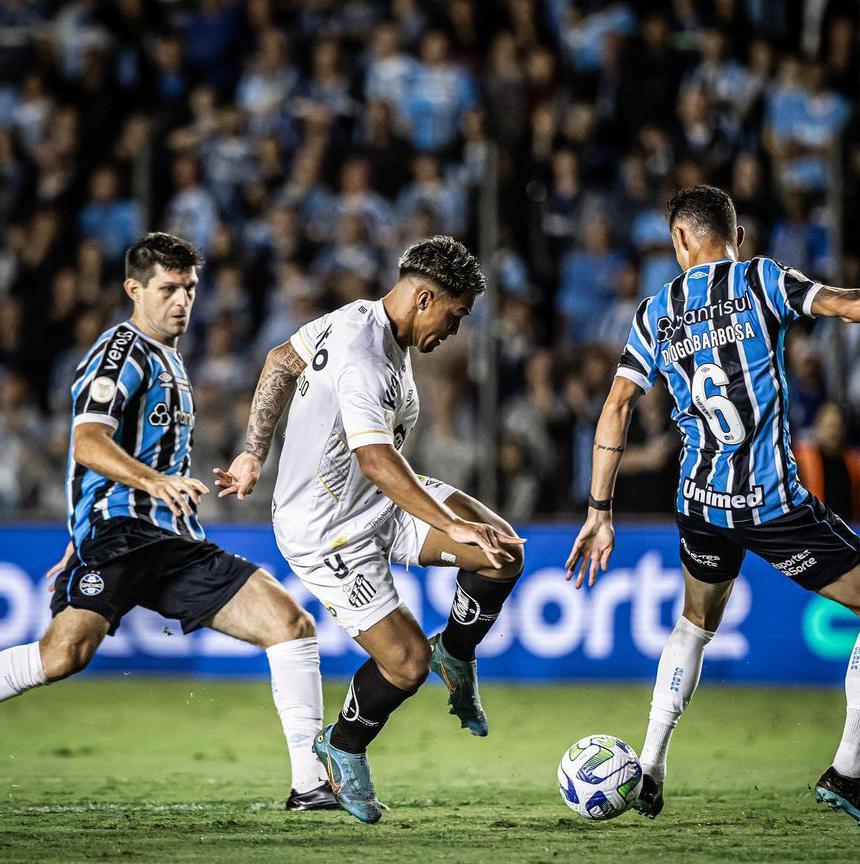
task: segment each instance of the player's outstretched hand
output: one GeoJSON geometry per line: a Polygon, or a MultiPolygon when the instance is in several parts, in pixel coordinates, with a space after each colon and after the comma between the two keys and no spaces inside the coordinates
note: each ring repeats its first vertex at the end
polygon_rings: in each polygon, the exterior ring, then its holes
{"type": "Polygon", "coordinates": [[[486,555],[492,565],[496,569],[502,569],[502,561],[510,562],[514,560],[513,556],[503,548],[502,544],[524,544],[526,540],[515,535],[509,535],[500,531],[487,524],[462,520],[454,523],[446,532],[450,538],[456,542],[479,546],[486,555]]]}
{"type": "Polygon", "coordinates": [[[614,529],[610,519],[589,514],[587,521],[580,531],[573,545],[571,553],[566,563],[565,578],[570,581],[579,567],[579,571],[574,587],[578,589],[583,585],[587,570],[589,588],[595,584],[598,574],[598,567],[606,572],[614,544],[614,529]]]}
{"type": "Polygon", "coordinates": [[[64,570],[74,550],[73,543],[70,541],[65,549],[63,557],[46,571],[45,575],[45,579],[50,580],[49,590],[53,591],[55,588],[55,577],[64,570]]]}
{"type": "Polygon", "coordinates": [[[203,495],[208,494],[209,490],[203,482],[195,478],[162,474],[152,479],[145,481],[144,490],[151,496],[165,502],[174,515],[191,515],[193,511],[187,499],[188,497],[193,501],[195,506],[199,504],[200,499],[203,495]]]}
{"type": "Polygon", "coordinates": [[[244,450],[234,459],[227,472],[215,467],[212,472],[216,475],[215,484],[221,488],[218,497],[222,498],[233,494],[237,495],[238,500],[242,501],[246,495],[251,495],[259,479],[262,469],[262,461],[256,456],[244,450]]]}

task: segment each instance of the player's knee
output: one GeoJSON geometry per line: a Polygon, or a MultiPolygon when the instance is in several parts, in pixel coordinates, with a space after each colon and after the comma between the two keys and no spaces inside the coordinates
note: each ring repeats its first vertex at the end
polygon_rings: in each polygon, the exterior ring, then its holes
{"type": "Polygon", "coordinates": [[[505,575],[500,578],[511,579],[515,579],[519,577],[523,571],[525,562],[524,549],[519,545],[505,547],[507,552],[513,557],[513,561],[506,562],[500,572],[505,575]]]}
{"type": "Polygon", "coordinates": [[[293,634],[292,639],[312,638],[316,632],[315,622],[312,616],[301,608],[291,623],[291,627],[293,634]]]}
{"type": "Polygon", "coordinates": [[[417,640],[413,643],[401,646],[401,650],[396,657],[390,658],[389,665],[386,669],[388,676],[397,687],[409,691],[418,689],[428,676],[432,652],[428,642],[424,640],[417,640]]]}
{"type": "Polygon", "coordinates": [[[276,625],[271,630],[266,637],[260,641],[260,647],[266,649],[272,645],[304,638],[309,638],[315,636],[315,622],[311,615],[304,610],[290,603],[291,608],[287,609],[279,618],[276,625]]]}
{"type": "Polygon", "coordinates": [[[695,609],[685,606],[683,613],[683,617],[699,628],[706,631],[715,632],[720,624],[723,610],[713,611],[695,609]]]}
{"type": "Polygon", "coordinates": [[[40,644],[41,657],[44,671],[47,678],[51,682],[61,680],[81,671],[88,665],[98,646],[98,641],[86,638],[74,640],[43,640],[40,644]]]}

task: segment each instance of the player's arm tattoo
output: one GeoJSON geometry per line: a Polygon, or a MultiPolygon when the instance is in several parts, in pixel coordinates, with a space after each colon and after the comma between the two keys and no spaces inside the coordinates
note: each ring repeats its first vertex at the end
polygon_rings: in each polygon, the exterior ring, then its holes
{"type": "Polygon", "coordinates": [[[285,410],[289,408],[296,389],[296,381],[307,366],[290,343],[286,342],[269,352],[254,394],[250,413],[244,450],[264,461],[268,453],[273,435],[279,421],[285,410]]]}
{"type": "Polygon", "coordinates": [[[599,443],[595,442],[594,447],[597,450],[601,450],[616,453],[621,453],[626,449],[622,446],[614,446],[606,445],[599,443]]]}
{"type": "Polygon", "coordinates": [[[860,321],[860,289],[848,289],[824,285],[818,292],[813,301],[811,310],[814,315],[824,315],[830,317],[840,317],[847,321],[860,321]]]}

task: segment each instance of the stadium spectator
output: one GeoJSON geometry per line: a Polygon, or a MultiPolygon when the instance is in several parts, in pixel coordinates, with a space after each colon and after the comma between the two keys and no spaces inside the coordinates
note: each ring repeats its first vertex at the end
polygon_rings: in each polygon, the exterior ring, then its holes
{"type": "Polygon", "coordinates": [[[454,143],[463,113],[474,105],[476,100],[475,86],[467,70],[449,58],[449,39],[442,31],[432,30],[425,34],[421,42],[420,61],[414,75],[407,83],[404,107],[409,126],[412,143],[416,150],[438,152],[451,147],[454,143]]]}
{"type": "Polygon", "coordinates": [[[581,342],[590,339],[615,302],[619,278],[624,262],[623,254],[612,244],[611,225],[607,217],[595,214],[586,224],[583,234],[583,247],[570,252],[562,258],[557,310],[565,319],[567,339],[572,342],[581,342]]]}
{"type": "MultiPolygon", "coordinates": [[[[484,227],[480,195],[493,144],[498,147],[498,234],[487,261],[502,292],[494,337],[499,361],[499,418],[531,417],[535,422],[504,425],[497,449],[511,477],[498,479],[510,513],[553,514],[582,504],[591,428],[635,304],[678,273],[661,210],[678,186],[709,181],[730,189],[748,233],[742,254],[770,253],[820,279],[856,284],[852,254],[836,259],[833,202],[842,201],[844,248],[860,228],[860,124],[850,111],[860,95],[854,11],[831,3],[824,14],[803,17],[800,4],[677,0],[662,7],[614,0],[480,3],[470,0],[424,4],[414,0],[274,3],[221,0],[117,4],[62,1],[3,5],[0,62],[0,380],[8,379],[13,435],[24,415],[41,420],[45,475],[15,497],[20,515],[49,513],[50,478],[64,470],[57,447],[66,418],[69,370],[93,331],[126,315],[120,283],[121,252],[137,233],[160,227],[188,237],[206,254],[194,326],[181,345],[194,380],[207,379],[195,433],[204,454],[231,453],[241,434],[241,418],[219,415],[217,394],[229,389],[240,406],[252,385],[240,371],[306,320],[352,297],[377,297],[407,243],[437,231],[453,233],[476,249],[484,227]],[[553,452],[559,482],[546,484],[546,452],[553,452]],[[842,196],[828,184],[841,151],[842,196]],[[548,426],[540,405],[558,405],[558,424],[548,426]],[[534,444],[538,431],[552,427],[550,449],[534,444]],[[555,382],[537,383],[552,357],[555,382]],[[16,405],[22,379],[28,388],[25,406],[16,405]]],[[[815,322],[788,343],[793,429],[807,429],[844,374],[850,399],[860,392],[856,338],[846,330],[843,364],[832,357],[827,327],[815,322]]],[[[471,409],[480,364],[457,355],[451,392],[427,396],[421,434],[409,446],[451,452],[450,470],[475,483],[478,462],[453,443],[458,434],[476,435],[471,409]],[[444,423],[434,420],[431,403],[455,406],[444,423]]],[[[634,444],[648,455],[664,445],[644,401],[634,444]]],[[[630,458],[630,485],[648,467],[630,458]]],[[[478,331],[486,325],[483,300],[475,310],[478,331]]]]}
{"type": "Polygon", "coordinates": [[[830,402],[822,404],[816,415],[811,435],[798,439],[793,448],[798,467],[799,479],[804,486],[832,509],[855,521],[860,519],[860,451],[846,444],[847,432],[844,414],[837,404],[830,402]]]}
{"type": "Polygon", "coordinates": [[[82,239],[96,241],[109,265],[119,265],[126,249],[142,235],[142,221],[140,207],[136,201],[119,196],[119,180],[115,167],[103,164],[94,172],[90,181],[90,197],[79,213],[79,232],[82,239]]]}

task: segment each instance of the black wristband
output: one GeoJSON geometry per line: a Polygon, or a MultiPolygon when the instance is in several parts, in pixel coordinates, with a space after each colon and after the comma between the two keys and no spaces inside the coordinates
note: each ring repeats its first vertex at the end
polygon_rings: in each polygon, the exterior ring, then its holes
{"type": "Polygon", "coordinates": [[[590,508],[601,511],[608,511],[612,509],[613,501],[612,497],[602,500],[597,500],[589,493],[588,504],[590,508]]]}

